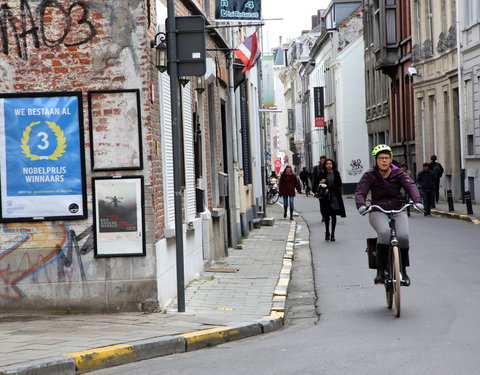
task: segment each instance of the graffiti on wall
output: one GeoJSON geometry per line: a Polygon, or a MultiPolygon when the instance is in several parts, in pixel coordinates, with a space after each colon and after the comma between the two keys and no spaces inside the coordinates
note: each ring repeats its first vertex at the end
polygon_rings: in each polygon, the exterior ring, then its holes
{"type": "Polygon", "coordinates": [[[27,38],[31,38],[33,46],[38,49],[42,45],[52,48],[61,45],[68,47],[87,43],[95,37],[97,31],[89,18],[89,4],[83,1],[72,1],[69,6],[65,6],[56,0],[42,0],[34,10],[28,0],[19,0],[19,15],[14,14],[14,8],[4,0],[0,1],[0,39],[3,54],[10,55],[10,46],[15,46],[17,57],[28,60],[28,47],[27,38]],[[55,22],[48,21],[54,16],[55,22]]]}
{"type": "Polygon", "coordinates": [[[0,253],[0,299],[19,300],[26,297],[25,293],[19,288],[18,283],[28,278],[34,283],[38,282],[39,271],[45,271],[45,277],[48,282],[56,282],[67,283],[72,281],[74,270],[72,266],[74,261],[73,257],[76,256],[81,280],[86,281],[85,272],[81,256],[93,251],[93,231],[91,226],[77,236],[74,230],[69,229],[63,224],[44,222],[37,222],[33,223],[10,223],[2,225],[2,242],[7,249],[0,253]],[[57,262],[57,280],[55,280],[50,267],[46,267],[57,262]]]}
{"type": "Polygon", "coordinates": [[[363,172],[363,168],[362,164],[361,159],[355,159],[357,160],[352,160],[350,163],[350,169],[346,172],[350,175],[351,175],[355,176],[360,174],[363,172]]]}

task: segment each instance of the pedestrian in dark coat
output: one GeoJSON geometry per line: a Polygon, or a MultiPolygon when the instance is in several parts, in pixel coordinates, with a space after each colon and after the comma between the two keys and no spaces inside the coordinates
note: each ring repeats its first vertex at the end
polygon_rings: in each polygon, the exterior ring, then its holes
{"type": "Polygon", "coordinates": [[[296,194],[295,191],[296,189],[300,195],[301,193],[301,187],[300,182],[298,178],[292,170],[291,166],[287,165],[284,171],[281,175],[279,182],[279,195],[283,197],[284,209],[284,218],[286,218],[288,206],[290,206],[290,220],[293,220],[294,200],[296,194]]]}
{"type": "Polygon", "coordinates": [[[435,208],[435,202],[438,203],[439,201],[439,197],[440,181],[443,174],[444,170],[443,166],[437,161],[437,157],[436,155],[432,155],[431,157],[431,161],[428,165],[431,172],[432,171],[435,177],[434,198],[434,199],[431,205],[432,208],[435,208]]]}
{"type": "Polygon", "coordinates": [[[433,202],[434,204],[435,194],[436,178],[434,173],[429,169],[429,164],[424,162],[423,166],[423,170],[418,174],[417,178],[417,182],[421,189],[422,199],[423,199],[423,203],[425,210],[425,216],[431,215],[431,210],[433,202]]]}
{"type": "Polygon", "coordinates": [[[320,192],[323,192],[322,189],[319,189],[320,180],[320,176],[323,174],[325,161],[327,160],[326,156],[321,156],[318,165],[316,165],[313,169],[311,178],[312,180],[312,191],[315,196],[320,199],[319,200],[320,207],[320,211],[322,214],[322,222],[326,221],[324,215],[323,217],[322,208],[322,204],[323,206],[322,200],[326,197],[320,192]]]}
{"type": "Polygon", "coordinates": [[[338,215],[342,217],[346,217],[345,209],[342,197],[342,182],[340,174],[337,170],[335,162],[331,159],[326,159],[325,163],[325,167],[320,177],[320,183],[327,184],[326,199],[320,199],[320,207],[322,215],[324,218],[326,231],[325,232],[325,240],[335,241],[336,217],[338,215]],[[330,229],[330,221],[332,225],[330,229]]]}

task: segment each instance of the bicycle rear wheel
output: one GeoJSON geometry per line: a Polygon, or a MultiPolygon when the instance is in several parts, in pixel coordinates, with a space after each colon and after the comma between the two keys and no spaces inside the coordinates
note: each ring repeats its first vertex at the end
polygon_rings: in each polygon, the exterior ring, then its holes
{"type": "Polygon", "coordinates": [[[273,204],[277,202],[279,198],[279,194],[278,191],[274,191],[272,192],[268,192],[267,195],[267,203],[269,204],[273,204]]]}
{"type": "Polygon", "coordinates": [[[401,306],[400,289],[401,282],[400,265],[400,258],[398,246],[394,246],[392,250],[393,260],[393,283],[392,288],[395,304],[395,313],[396,317],[400,317],[401,306]]]}

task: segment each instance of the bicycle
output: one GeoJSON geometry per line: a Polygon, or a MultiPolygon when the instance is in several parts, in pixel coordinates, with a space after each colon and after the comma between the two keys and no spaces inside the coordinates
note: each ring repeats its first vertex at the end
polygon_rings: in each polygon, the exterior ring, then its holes
{"type": "Polygon", "coordinates": [[[400,288],[403,283],[401,272],[401,259],[396,232],[394,216],[413,206],[419,212],[423,213],[423,211],[418,208],[411,201],[399,210],[384,210],[381,206],[373,205],[369,206],[362,216],[376,209],[386,214],[390,229],[390,246],[387,255],[387,266],[385,276],[385,282],[384,284],[386,292],[387,308],[392,310],[393,302],[395,302],[395,316],[400,318],[401,306],[401,297],[400,288]]]}
{"type": "Polygon", "coordinates": [[[267,203],[271,205],[276,203],[278,201],[279,197],[279,193],[278,189],[277,182],[276,180],[270,180],[266,183],[268,184],[268,189],[266,194],[267,202],[267,203]]]}

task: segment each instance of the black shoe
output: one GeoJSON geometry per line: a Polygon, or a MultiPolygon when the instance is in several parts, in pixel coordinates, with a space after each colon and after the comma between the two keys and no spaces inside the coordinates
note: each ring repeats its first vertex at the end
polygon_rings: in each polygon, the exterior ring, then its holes
{"type": "Polygon", "coordinates": [[[374,283],[377,284],[384,284],[385,282],[385,271],[382,269],[377,269],[377,274],[375,278],[374,279],[374,283]]]}
{"type": "Polygon", "coordinates": [[[401,285],[406,286],[410,286],[410,279],[406,272],[406,268],[403,268],[401,272],[402,276],[402,278],[401,285]]]}
{"type": "Polygon", "coordinates": [[[333,241],[331,242],[335,241],[335,236],[332,234],[330,238],[330,241],[333,241]]]}
{"type": "Polygon", "coordinates": [[[290,215],[290,220],[294,220],[294,219],[293,215],[290,215]]]}
{"type": "Polygon", "coordinates": [[[330,233],[325,233],[325,241],[329,241],[330,239],[330,233]]]}
{"type": "Polygon", "coordinates": [[[285,209],[283,217],[286,218],[287,216],[287,212],[285,209]]]}

